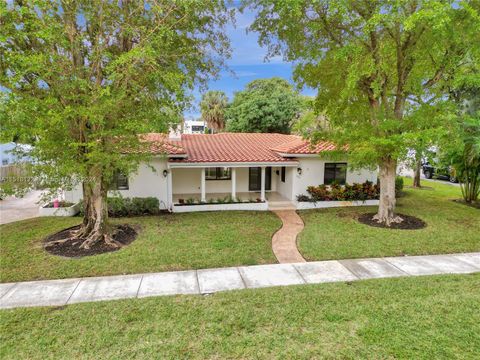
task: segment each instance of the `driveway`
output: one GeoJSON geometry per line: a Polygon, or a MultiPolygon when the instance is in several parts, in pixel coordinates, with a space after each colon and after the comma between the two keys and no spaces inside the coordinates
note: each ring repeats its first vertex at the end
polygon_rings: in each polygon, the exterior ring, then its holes
{"type": "MultiPolygon", "coordinates": [[[[422,172],[421,175],[421,183],[424,182],[436,182],[440,183],[460,187],[459,183],[452,183],[448,181],[444,180],[434,179],[426,179],[422,172]]],[[[414,174],[413,170],[407,168],[403,166],[400,166],[397,170],[398,175],[413,178],[413,174],[414,174]]]]}
{"type": "Polygon", "coordinates": [[[33,191],[28,193],[24,197],[20,198],[11,196],[4,199],[5,200],[0,200],[0,224],[4,224],[21,220],[36,217],[38,216],[39,198],[40,200],[41,191],[33,191]]]}

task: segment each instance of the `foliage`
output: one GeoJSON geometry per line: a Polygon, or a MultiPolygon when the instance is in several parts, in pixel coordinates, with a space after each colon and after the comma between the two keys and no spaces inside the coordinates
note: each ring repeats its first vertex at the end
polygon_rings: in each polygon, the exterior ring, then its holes
{"type": "Polygon", "coordinates": [[[290,127],[292,122],[300,113],[304,104],[303,98],[295,91],[290,83],[284,79],[275,77],[268,79],[261,79],[255,80],[246,85],[245,90],[235,93],[233,100],[229,105],[227,109],[227,131],[234,132],[280,133],[286,134],[290,133],[290,127]]]}
{"type": "MultiPolygon", "coordinates": [[[[155,215],[159,213],[159,202],[158,198],[152,197],[132,197],[134,198],[122,197],[117,196],[115,197],[108,197],[107,200],[108,209],[108,213],[110,217],[125,217],[134,216],[151,215],[155,215]]],[[[83,215],[83,209],[80,214],[83,215]]]]}
{"type": "Polygon", "coordinates": [[[211,204],[209,205],[220,204],[229,204],[252,203],[256,203],[260,201],[256,200],[252,200],[252,199],[247,200],[243,200],[239,198],[235,198],[230,195],[226,195],[225,197],[213,198],[209,198],[206,202],[198,201],[200,200],[194,198],[190,198],[185,200],[183,199],[179,199],[179,203],[175,205],[177,206],[188,205],[204,205],[211,204]]]}
{"type": "Polygon", "coordinates": [[[395,191],[396,197],[399,197],[401,194],[403,190],[404,186],[404,181],[403,177],[399,176],[398,175],[395,179],[395,191]]]}
{"type": "Polygon", "coordinates": [[[480,41],[480,21],[478,1],[447,2],[439,0],[417,2],[413,0],[398,1],[380,0],[343,1],[335,0],[280,2],[273,0],[251,0],[246,3],[259,14],[250,28],[260,34],[260,44],[268,46],[270,56],[282,55],[285,59],[296,63],[295,78],[299,84],[309,86],[318,90],[315,106],[316,113],[324,113],[328,118],[329,128],[325,131],[313,131],[309,136],[312,140],[329,139],[340,145],[348,145],[350,163],[356,165],[378,165],[384,186],[381,190],[381,199],[377,219],[382,222],[398,221],[394,214],[395,200],[393,185],[397,160],[405,156],[412,141],[436,128],[443,128],[447,119],[440,110],[437,116],[423,117],[421,124],[409,119],[410,114],[421,107],[431,110],[443,104],[445,94],[457,75],[464,68],[465,60],[474,55],[480,41]]]}
{"type": "Polygon", "coordinates": [[[35,139],[33,150],[28,154],[35,159],[37,176],[49,181],[48,186],[53,193],[60,188],[71,188],[75,183],[82,182],[86,209],[84,229],[94,242],[101,234],[88,233],[91,228],[104,229],[106,220],[104,205],[108,187],[115,172],[131,173],[148,155],[148,145],[137,134],[153,131],[166,131],[171,123],[179,122],[182,111],[190,102],[189,91],[197,84],[205,84],[210,77],[217,74],[229,52],[224,26],[233,10],[228,10],[222,0],[196,1],[140,0],[124,1],[83,0],[62,2],[26,0],[19,2],[0,2],[0,85],[5,91],[0,102],[2,117],[2,138],[9,139],[15,137],[25,143],[35,139]]]}
{"type": "Polygon", "coordinates": [[[446,150],[448,158],[455,172],[455,176],[460,183],[464,200],[469,203],[478,201],[480,193],[480,116],[476,117],[464,118],[460,126],[460,133],[456,142],[450,142],[446,150]]]}
{"type": "Polygon", "coordinates": [[[225,113],[228,102],[228,98],[223,91],[207,91],[202,97],[200,104],[202,120],[206,122],[208,128],[214,130],[215,132],[222,131],[225,127],[225,113]]]}
{"type": "Polygon", "coordinates": [[[311,196],[303,195],[298,195],[296,200],[300,202],[305,201],[315,202],[320,201],[361,201],[378,199],[379,193],[379,186],[371,182],[367,181],[361,184],[355,182],[353,185],[345,184],[343,187],[335,183],[329,186],[322,184],[318,186],[309,186],[307,189],[307,193],[311,196]]]}

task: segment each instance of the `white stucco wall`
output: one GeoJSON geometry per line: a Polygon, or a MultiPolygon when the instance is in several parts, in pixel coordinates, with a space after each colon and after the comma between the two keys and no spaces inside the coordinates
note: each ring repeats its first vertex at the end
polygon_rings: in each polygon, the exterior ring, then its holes
{"type": "MultiPolygon", "coordinates": [[[[322,184],[324,180],[324,170],[325,162],[331,162],[316,158],[299,158],[298,163],[303,172],[299,175],[296,167],[286,167],[286,183],[281,182],[281,167],[272,167],[272,191],[276,191],[288,199],[295,200],[297,195],[306,193],[307,186],[316,186],[322,184]],[[278,169],[279,175],[275,174],[278,169]]],[[[165,209],[168,205],[168,180],[163,175],[163,171],[168,168],[166,159],[154,159],[150,163],[154,170],[146,164],[141,164],[136,173],[129,175],[129,190],[121,190],[108,193],[111,197],[117,193],[124,197],[157,197],[160,201],[160,208],[165,209]]],[[[200,194],[201,174],[201,168],[171,168],[173,194],[200,194]]],[[[349,184],[367,181],[377,182],[377,172],[366,169],[355,170],[347,169],[347,180],[349,184]]],[[[231,193],[231,180],[206,180],[206,193],[231,193]]],[[[248,192],[248,167],[243,168],[236,168],[236,193],[248,192]]],[[[82,198],[81,185],[70,191],[65,192],[65,201],[76,202],[82,198]]]]}
{"type": "MultiPolygon", "coordinates": [[[[166,159],[154,159],[149,163],[150,166],[145,163],[141,163],[136,173],[132,173],[129,177],[129,190],[119,190],[109,192],[109,196],[114,196],[119,194],[123,197],[155,197],[159,199],[161,209],[166,209],[168,200],[167,191],[167,178],[163,176],[163,171],[168,168],[166,159]]],[[[74,190],[65,192],[65,201],[78,202],[83,196],[80,184],[74,190]]]]}
{"type": "Polygon", "coordinates": [[[276,191],[284,197],[288,199],[292,199],[293,189],[294,175],[296,172],[296,168],[288,167],[286,167],[285,179],[285,183],[281,181],[281,167],[277,168],[275,168],[275,172],[277,170],[279,171],[279,175],[277,177],[276,172],[275,175],[276,191]]]}
{"type": "MultiPolygon", "coordinates": [[[[349,162],[347,161],[327,161],[316,158],[299,158],[299,166],[302,170],[302,174],[300,176],[296,171],[293,175],[293,200],[300,194],[307,194],[306,190],[308,186],[317,186],[324,183],[324,170],[326,162],[349,162]]],[[[368,180],[368,181],[377,182],[377,171],[373,171],[368,169],[354,170],[347,168],[347,178],[346,180],[348,184],[358,183],[362,183],[368,180]]]]}

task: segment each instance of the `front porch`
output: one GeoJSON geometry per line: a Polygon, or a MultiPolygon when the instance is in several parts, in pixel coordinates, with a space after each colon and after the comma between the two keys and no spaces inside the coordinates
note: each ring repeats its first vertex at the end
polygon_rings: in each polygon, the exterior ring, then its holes
{"type": "Polygon", "coordinates": [[[261,166],[251,166],[256,164],[210,164],[206,167],[195,164],[170,164],[167,176],[171,209],[177,208],[188,205],[202,205],[204,209],[206,204],[213,205],[239,204],[243,207],[247,207],[246,203],[251,205],[252,209],[269,207],[265,204],[277,202],[289,203],[293,195],[292,187],[294,170],[297,164],[293,162],[273,164],[257,164],[261,166]],[[262,203],[266,206],[256,205],[262,203]]]}
{"type": "MultiPolygon", "coordinates": [[[[236,193],[236,197],[234,199],[231,193],[209,193],[205,194],[205,202],[219,202],[218,200],[224,201],[230,199],[235,200],[239,202],[243,202],[250,201],[252,202],[261,200],[261,192],[253,192],[242,192],[236,193]]],[[[188,202],[192,202],[193,201],[197,203],[201,201],[201,194],[188,194],[173,194],[173,203],[176,204],[188,202]]],[[[291,201],[279,193],[272,191],[265,191],[265,200],[270,203],[271,202],[286,202],[291,201]]]]}

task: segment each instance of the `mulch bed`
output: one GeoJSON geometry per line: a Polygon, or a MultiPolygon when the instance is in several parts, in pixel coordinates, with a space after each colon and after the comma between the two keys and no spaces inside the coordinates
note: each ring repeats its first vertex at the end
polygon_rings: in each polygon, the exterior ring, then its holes
{"type": "Polygon", "coordinates": [[[399,223],[392,223],[390,227],[386,226],[382,223],[378,223],[376,220],[372,220],[375,213],[364,213],[358,217],[358,221],[364,224],[375,227],[391,229],[399,229],[410,230],[421,229],[426,227],[426,223],[422,220],[416,217],[408,215],[402,214],[396,214],[404,220],[399,223]]]}
{"type": "Polygon", "coordinates": [[[138,234],[135,228],[126,224],[115,226],[116,231],[113,239],[124,246],[118,248],[110,246],[103,242],[99,242],[89,249],[80,249],[79,247],[83,241],[83,239],[76,239],[67,241],[63,243],[47,246],[48,243],[59,240],[62,240],[72,236],[72,232],[79,229],[80,225],[65,229],[59,232],[49,236],[44,241],[44,246],[46,251],[52,254],[65,257],[77,258],[81,257],[94,255],[116,251],[121,249],[135,240],[138,234]]]}

